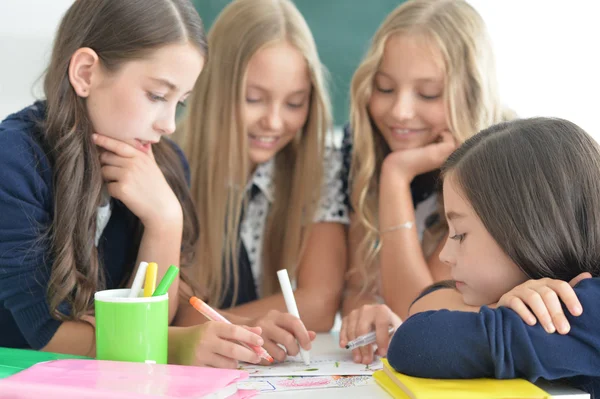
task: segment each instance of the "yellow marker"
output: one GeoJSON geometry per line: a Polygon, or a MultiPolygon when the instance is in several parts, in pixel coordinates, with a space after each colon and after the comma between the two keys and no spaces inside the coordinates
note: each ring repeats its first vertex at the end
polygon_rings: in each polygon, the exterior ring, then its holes
{"type": "Polygon", "coordinates": [[[150,262],[147,267],[144,289],[144,297],[151,297],[155,289],[157,277],[157,264],[153,262],[150,262]]]}

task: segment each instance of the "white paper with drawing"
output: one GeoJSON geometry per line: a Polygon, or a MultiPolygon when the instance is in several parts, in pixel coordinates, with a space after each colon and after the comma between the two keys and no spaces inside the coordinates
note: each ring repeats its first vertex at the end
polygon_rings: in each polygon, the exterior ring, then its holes
{"type": "Polygon", "coordinates": [[[311,357],[310,366],[304,365],[300,356],[292,357],[288,357],[283,363],[276,363],[266,366],[247,364],[243,364],[239,368],[249,373],[250,377],[277,377],[300,376],[320,376],[343,375],[372,375],[374,371],[379,370],[383,368],[381,361],[378,359],[369,365],[359,364],[354,363],[350,357],[341,360],[339,356],[318,356],[311,357]]]}
{"type": "Polygon", "coordinates": [[[243,390],[256,390],[262,393],[271,392],[280,392],[294,390],[323,389],[324,388],[342,388],[355,387],[373,384],[376,384],[371,376],[310,376],[308,377],[254,377],[237,383],[237,388],[243,390]]]}

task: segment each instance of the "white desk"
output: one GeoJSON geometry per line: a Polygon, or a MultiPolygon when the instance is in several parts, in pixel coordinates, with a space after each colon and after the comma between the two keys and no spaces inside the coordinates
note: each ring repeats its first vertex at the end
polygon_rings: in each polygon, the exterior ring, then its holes
{"type": "MultiPolygon", "coordinates": [[[[360,398],[387,399],[392,398],[383,389],[373,381],[371,384],[362,386],[347,388],[330,388],[264,393],[258,396],[266,398],[298,398],[313,399],[323,397],[330,399],[341,399],[360,398]]],[[[338,345],[338,333],[325,334],[319,334],[313,343],[311,354],[318,355],[333,355],[343,358],[351,359],[350,352],[340,349],[338,345]]],[[[553,398],[568,399],[589,399],[590,395],[576,389],[562,386],[559,387],[540,384],[541,387],[551,394],[553,398]]]]}

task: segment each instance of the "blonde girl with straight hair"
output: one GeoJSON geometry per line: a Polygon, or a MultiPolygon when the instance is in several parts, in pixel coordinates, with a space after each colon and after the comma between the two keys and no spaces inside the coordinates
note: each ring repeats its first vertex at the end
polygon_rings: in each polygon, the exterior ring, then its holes
{"type": "MultiPolygon", "coordinates": [[[[314,333],[306,330],[325,331],[331,329],[340,301],[346,264],[345,224],[349,223],[339,176],[341,169],[341,154],[325,147],[326,134],[331,127],[331,111],[323,70],[312,35],[306,22],[290,0],[237,0],[230,3],[218,17],[209,33],[210,56],[191,97],[183,127],[183,144],[191,165],[191,191],[198,210],[200,229],[195,275],[187,277],[203,286],[202,296],[236,322],[261,327],[266,342],[265,347],[276,359],[283,360],[287,354],[275,344],[283,344],[291,356],[299,352],[296,340],[307,350],[314,333]],[[302,321],[288,314],[276,274],[278,269],[286,269],[297,285],[295,295],[302,321]]],[[[203,321],[189,306],[178,314],[178,323],[187,325],[203,321]]]]}
{"type": "MultiPolygon", "coordinates": [[[[378,335],[378,354],[385,354],[389,342],[388,327],[395,327],[407,316],[409,306],[421,291],[433,283],[450,277],[449,268],[439,261],[438,254],[447,233],[440,197],[436,193],[439,168],[455,147],[480,130],[505,119],[507,114],[500,101],[496,80],[493,52],[484,22],[471,5],[461,0],[410,0],[396,8],[384,21],[374,36],[370,49],[354,74],[351,85],[350,125],[345,138],[345,151],[351,154],[350,175],[352,218],[350,231],[351,263],[343,309],[345,315],[340,338],[340,346],[374,328],[378,335]]],[[[373,345],[354,350],[354,361],[368,363],[373,359],[373,345]]]]}
{"type": "MultiPolygon", "coordinates": [[[[174,132],[176,110],[192,90],[205,61],[207,44],[202,22],[190,0],[97,0],[74,2],[61,21],[44,81],[45,99],[7,117],[0,125],[0,323],[0,346],[95,356],[95,324],[93,298],[95,291],[131,286],[136,267],[142,260],[158,262],[160,279],[170,264],[180,265],[183,271],[191,265],[198,235],[198,221],[188,188],[189,168],[183,153],[168,137],[174,132]]],[[[238,360],[259,362],[258,355],[234,341],[239,340],[251,345],[262,345],[260,330],[211,322],[200,326],[169,328],[168,362],[196,365],[227,365],[238,360]]],[[[169,320],[173,319],[178,306],[179,279],[169,288],[169,320]]]]}

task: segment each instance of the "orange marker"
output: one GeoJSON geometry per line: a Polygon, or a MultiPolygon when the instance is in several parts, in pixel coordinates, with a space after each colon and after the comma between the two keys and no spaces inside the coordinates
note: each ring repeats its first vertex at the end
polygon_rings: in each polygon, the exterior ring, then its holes
{"type": "MultiPolygon", "coordinates": [[[[220,314],[213,309],[202,300],[194,296],[192,296],[189,301],[194,308],[208,319],[212,321],[218,321],[223,322],[229,324],[233,324],[220,314]]],[[[263,359],[267,360],[271,364],[274,360],[265,349],[260,346],[250,345],[245,344],[242,342],[238,342],[242,345],[252,350],[263,359]]]]}

